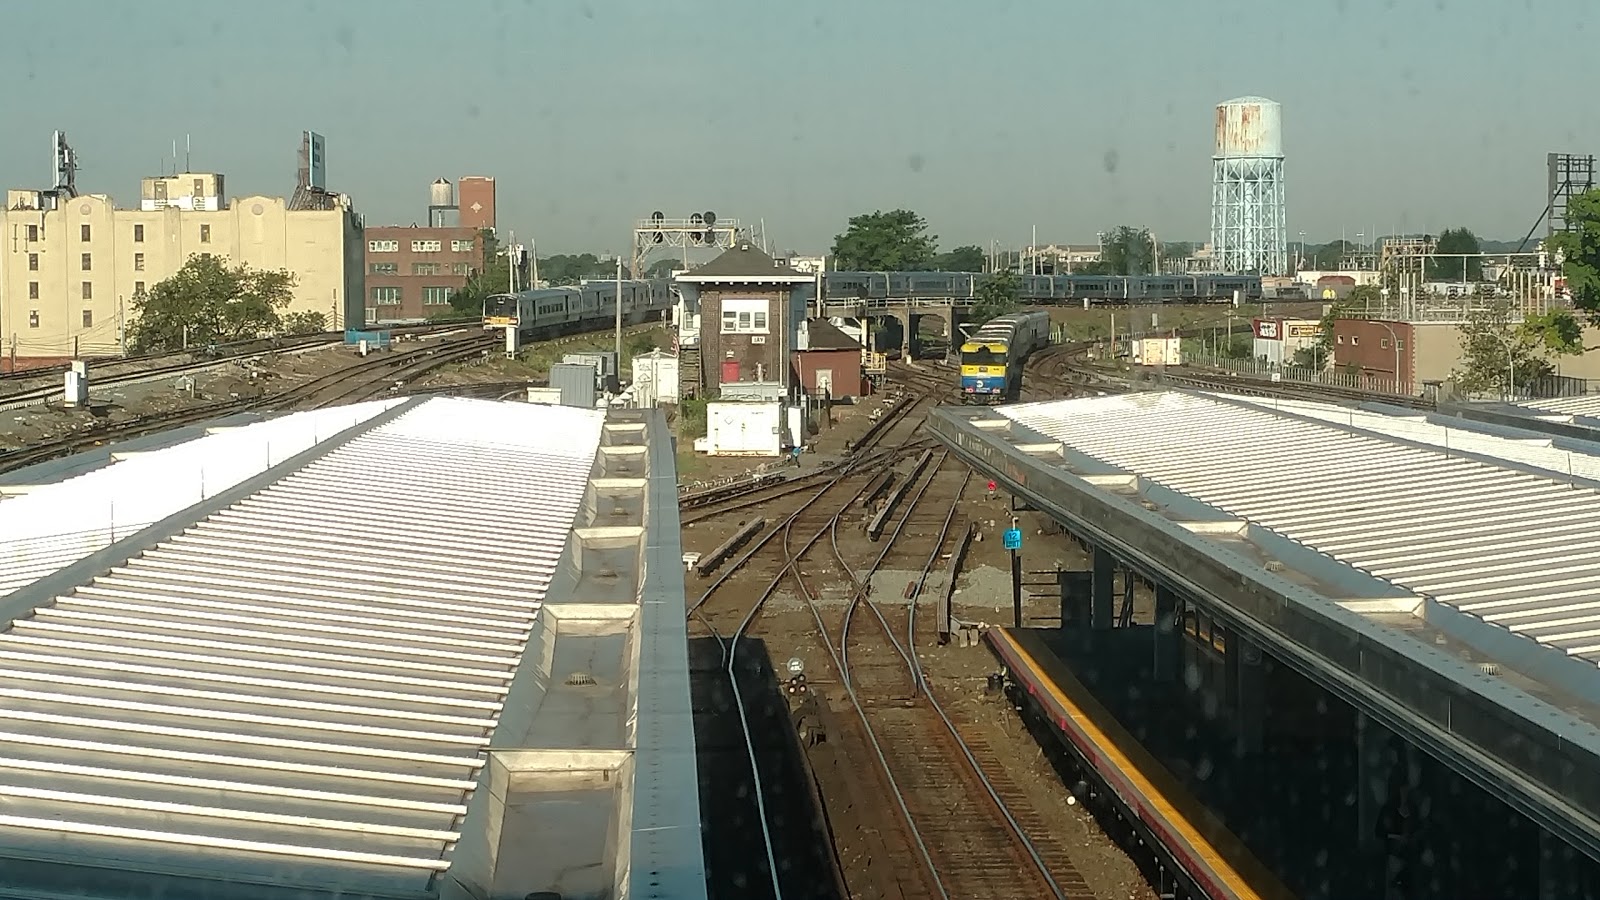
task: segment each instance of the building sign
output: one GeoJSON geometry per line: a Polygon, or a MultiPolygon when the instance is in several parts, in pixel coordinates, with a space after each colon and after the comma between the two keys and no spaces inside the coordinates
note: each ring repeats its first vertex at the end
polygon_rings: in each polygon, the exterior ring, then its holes
{"type": "Polygon", "coordinates": [[[1315,338],[1319,336],[1321,329],[1320,323],[1315,324],[1288,324],[1286,327],[1287,337],[1292,338],[1315,338]]]}
{"type": "Polygon", "coordinates": [[[1281,340],[1280,321],[1272,319],[1254,319],[1253,326],[1256,338],[1265,340],[1281,340]]]}

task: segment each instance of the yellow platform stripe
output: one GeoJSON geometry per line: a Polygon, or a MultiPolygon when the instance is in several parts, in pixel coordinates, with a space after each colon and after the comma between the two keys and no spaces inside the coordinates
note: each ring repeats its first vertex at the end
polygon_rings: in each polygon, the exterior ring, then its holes
{"type": "Polygon", "coordinates": [[[1165,796],[1086,713],[1063,692],[1029,652],[1004,630],[990,630],[989,635],[1018,667],[1026,670],[1032,683],[1043,689],[1059,710],[1115,769],[1115,773],[1101,772],[1102,777],[1119,782],[1126,799],[1136,799],[1163,821],[1151,823],[1168,838],[1177,837],[1184,846],[1170,848],[1194,875],[1204,879],[1206,888],[1224,890],[1225,896],[1245,900],[1267,900],[1217,850],[1199,828],[1167,800],[1165,796]]]}

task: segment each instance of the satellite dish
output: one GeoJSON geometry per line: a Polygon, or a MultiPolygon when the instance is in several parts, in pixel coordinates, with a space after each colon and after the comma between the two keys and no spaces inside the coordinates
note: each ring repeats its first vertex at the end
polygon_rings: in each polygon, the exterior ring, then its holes
{"type": "Polygon", "coordinates": [[[716,221],[716,217],[715,213],[711,211],[708,211],[703,214],[702,219],[705,225],[710,226],[714,225],[716,221]]]}
{"type": "Polygon", "coordinates": [[[664,219],[664,213],[660,211],[654,211],[651,216],[651,220],[656,223],[661,223],[664,219]]]}
{"type": "Polygon", "coordinates": [[[703,216],[699,213],[695,213],[690,216],[690,225],[697,226],[703,224],[703,216]]]}

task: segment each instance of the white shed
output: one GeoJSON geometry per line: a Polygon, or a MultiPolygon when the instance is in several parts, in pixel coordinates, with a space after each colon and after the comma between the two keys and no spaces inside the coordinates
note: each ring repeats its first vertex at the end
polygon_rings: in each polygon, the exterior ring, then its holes
{"type": "Polygon", "coordinates": [[[754,402],[712,402],[707,404],[707,436],[695,441],[695,449],[708,455],[729,456],[780,456],[785,444],[785,418],[783,403],[775,401],[754,402]]]}

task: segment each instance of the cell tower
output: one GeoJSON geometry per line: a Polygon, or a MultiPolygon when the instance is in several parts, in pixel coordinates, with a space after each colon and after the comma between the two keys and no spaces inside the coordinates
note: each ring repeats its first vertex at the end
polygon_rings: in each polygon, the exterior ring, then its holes
{"type": "Polygon", "coordinates": [[[1281,275],[1288,271],[1287,230],[1280,103],[1261,97],[1242,97],[1219,104],[1216,110],[1211,239],[1214,259],[1221,272],[1281,275]]]}

